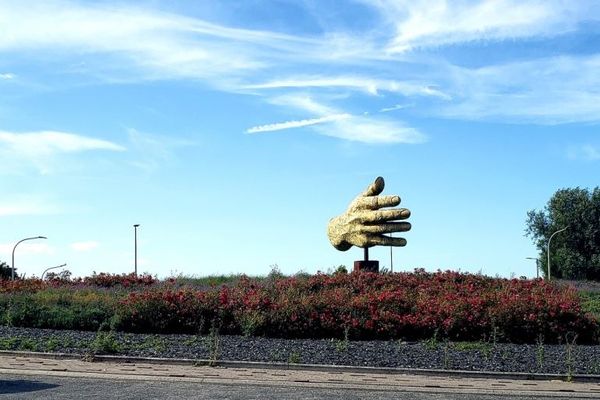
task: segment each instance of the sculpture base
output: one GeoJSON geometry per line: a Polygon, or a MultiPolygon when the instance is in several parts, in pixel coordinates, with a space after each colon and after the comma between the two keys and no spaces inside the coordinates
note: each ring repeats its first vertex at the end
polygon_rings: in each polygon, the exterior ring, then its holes
{"type": "Polygon", "coordinates": [[[373,272],[378,273],[379,271],[379,261],[373,260],[364,261],[366,260],[360,260],[362,261],[355,261],[354,264],[354,271],[358,271],[373,272]]]}

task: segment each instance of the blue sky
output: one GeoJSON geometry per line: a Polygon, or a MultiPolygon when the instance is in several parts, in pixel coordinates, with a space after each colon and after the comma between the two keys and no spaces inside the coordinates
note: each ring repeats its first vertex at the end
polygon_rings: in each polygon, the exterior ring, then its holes
{"type": "MultiPolygon", "coordinates": [[[[377,176],[386,178],[386,194],[398,194],[412,213],[407,247],[394,249],[394,269],[452,269],[504,276],[534,276],[535,248],[524,234],[526,211],[542,207],[559,187],[597,187],[600,168],[600,3],[591,1],[409,1],[375,0],[337,1],[316,0],[183,1],[0,1],[0,219],[0,260],[10,263],[13,244],[24,237],[46,235],[48,240],[29,241],[18,246],[15,262],[19,272],[39,276],[45,268],[65,263],[74,275],[90,275],[92,271],[120,273],[133,270],[133,223],[139,223],[139,269],[163,277],[176,273],[199,275],[222,273],[266,274],[276,264],[285,273],[321,271],[362,258],[360,248],[338,253],[327,241],[325,225],[377,176]]],[[[389,248],[371,249],[371,257],[389,267],[389,248]]]]}

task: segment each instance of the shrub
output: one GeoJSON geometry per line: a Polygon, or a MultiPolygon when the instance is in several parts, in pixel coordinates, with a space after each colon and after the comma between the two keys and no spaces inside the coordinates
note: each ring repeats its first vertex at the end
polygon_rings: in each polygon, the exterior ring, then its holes
{"type": "Polygon", "coordinates": [[[66,329],[105,329],[109,326],[120,331],[152,333],[205,333],[212,329],[220,333],[284,337],[376,339],[398,339],[413,340],[433,337],[462,341],[497,340],[534,343],[537,337],[543,336],[547,342],[557,342],[569,335],[578,335],[578,342],[592,342],[597,339],[598,325],[595,317],[583,310],[576,289],[540,280],[500,279],[448,271],[432,273],[417,270],[413,273],[376,274],[360,272],[356,273],[261,279],[252,279],[241,275],[233,284],[200,289],[171,282],[161,284],[152,278],[130,281],[137,277],[99,275],[76,282],[62,283],[27,280],[0,284],[0,318],[5,324],[66,329]]]}

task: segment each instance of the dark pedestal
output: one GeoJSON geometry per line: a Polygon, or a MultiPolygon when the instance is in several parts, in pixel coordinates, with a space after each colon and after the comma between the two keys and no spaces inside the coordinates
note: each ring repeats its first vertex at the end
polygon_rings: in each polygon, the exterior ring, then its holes
{"type": "Polygon", "coordinates": [[[358,271],[373,272],[378,273],[379,271],[379,262],[375,260],[371,260],[365,261],[366,260],[362,260],[360,261],[355,261],[354,264],[354,271],[358,271]]]}

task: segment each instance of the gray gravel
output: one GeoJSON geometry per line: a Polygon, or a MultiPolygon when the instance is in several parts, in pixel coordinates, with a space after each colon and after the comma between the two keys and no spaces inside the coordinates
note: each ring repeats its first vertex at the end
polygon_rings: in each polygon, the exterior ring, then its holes
{"type": "Polygon", "coordinates": [[[600,374],[600,346],[558,345],[522,345],[483,342],[471,343],[435,342],[363,341],[284,339],[236,336],[153,335],[112,332],[90,332],[8,327],[0,326],[0,350],[23,350],[83,354],[117,354],[129,356],[271,362],[360,366],[438,369],[457,369],[461,370],[569,374],[600,374]]]}

